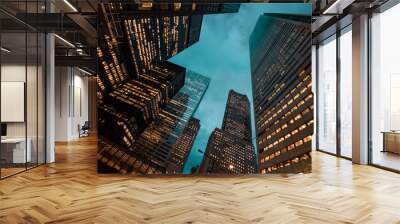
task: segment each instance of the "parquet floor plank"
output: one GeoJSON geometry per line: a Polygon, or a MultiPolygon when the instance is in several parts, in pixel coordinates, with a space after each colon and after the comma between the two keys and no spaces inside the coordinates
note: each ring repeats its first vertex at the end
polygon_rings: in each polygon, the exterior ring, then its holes
{"type": "Polygon", "coordinates": [[[349,161],[313,151],[313,173],[296,175],[243,176],[231,177],[138,177],[119,175],[96,174],[96,138],[90,137],[66,144],[57,144],[56,153],[57,163],[42,166],[0,181],[0,223],[165,223],[318,223],[400,223],[400,175],[368,166],[354,165],[349,161]]]}

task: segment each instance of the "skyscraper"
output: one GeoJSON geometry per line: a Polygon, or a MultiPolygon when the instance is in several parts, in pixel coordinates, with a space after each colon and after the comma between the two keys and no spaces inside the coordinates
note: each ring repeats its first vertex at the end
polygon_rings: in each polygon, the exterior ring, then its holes
{"type": "Polygon", "coordinates": [[[238,137],[243,140],[250,142],[252,137],[251,130],[250,104],[248,99],[246,95],[242,95],[230,89],[222,125],[222,130],[233,135],[238,137]]]}
{"type": "MultiPolygon", "coordinates": [[[[120,149],[126,154],[126,158],[131,157],[140,162],[141,166],[137,167],[137,163],[128,164],[129,160],[119,160],[115,163],[107,163],[111,158],[103,158],[109,156],[105,150],[100,159],[107,162],[100,165],[103,167],[111,164],[111,168],[123,173],[181,173],[186,159],[191,149],[199,127],[199,121],[192,117],[201,101],[203,96],[209,85],[210,79],[194,72],[188,71],[186,75],[185,84],[180,90],[166,105],[160,112],[158,116],[137,138],[131,145],[126,144],[127,149],[120,149]]],[[[125,136],[120,140],[128,139],[130,131],[135,124],[131,125],[132,121],[126,118],[124,119],[118,119],[116,122],[124,127],[122,135],[117,130],[109,133],[118,136],[125,136]]],[[[114,147],[108,147],[111,151],[114,147]]]]}
{"type": "Polygon", "coordinates": [[[174,146],[174,154],[172,158],[172,162],[171,162],[169,167],[167,167],[167,172],[170,173],[182,173],[185,163],[192,148],[195,140],[200,128],[200,120],[197,119],[193,117],[191,117],[186,125],[186,126],[182,133],[178,138],[174,146]]]}
{"type": "Polygon", "coordinates": [[[240,4],[229,4],[215,3],[211,4],[181,3],[149,3],[130,4],[128,3],[112,3],[100,4],[100,9],[102,12],[102,23],[109,24],[108,29],[103,29],[107,35],[116,40],[118,50],[121,54],[120,58],[128,74],[134,78],[138,77],[144,72],[155,64],[164,61],[180,52],[195,43],[199,40],[203,16],[204,14],[227,13],[231,13],[238,12],[240,4]]]}
{"type": "Polygon", "coordinates": [[[311,142],[313,130],[313,96],[311,88],[311,16],[272,14],[264,14],[259,18],[250,38],[250,50],[253,97],[256,125],[256,138],[258,149],[259,169],[260,173],[284,173],[311,172],[311,142]]]}
{"type": "Polygon", "coordinates": [[[209,139],[200,169],[200,173],[223,173],[246,174],[255,173],[257,166],[255,152],[251,140],[251,131],[250,104],[247,96],[238,93],[230,89],[222,125],[222,129],[216,128],[212,133],[209,139]]]}
{"type": "Polygon", "coordinates": [[[157,118],[162,110],[162,106],[166,104],[175,94],[183,86],[186,72],[184,68],[164,61],[163,65],[158,65],[148,71],[138,80],[130,80],[119,85],[118,87],[104,95],[98,100],[99,120],[99,135],[127,147],[131,147],[141,132],[157,118]],[[123,123],[120,118],[113,116],[116,114],[125,115],[124,120],[129,121],[129,126],[122,127],[124,135],[116,135],[118,130],[110,131],[110,127],[119,128],[123,123]]]}

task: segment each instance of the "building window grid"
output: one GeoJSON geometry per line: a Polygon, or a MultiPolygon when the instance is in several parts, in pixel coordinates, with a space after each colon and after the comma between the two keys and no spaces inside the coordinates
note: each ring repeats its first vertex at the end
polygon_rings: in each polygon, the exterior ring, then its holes
{"type": "MultiPolygon", "coordinates": [[[[304,93],[311,88],[310,75],[307,75],[302,81],[297,84],[295,89],[294,89],[281,100],[275,107],[268,111],[267,115],[274,113],[268,120],[263,124],[265,125],[272,121],[272,119],[282,113],[283,110],[295,100],[299,98],[302,98],[291,110],[284,114],[281,118],[274,122],[274,125],[278,124],[280,120],[281,121],[287,116],[294,112],[308,101],[312,99],[312,93],[302,97],[299,97],[305,94],[304,93]],[[281,106],[293,93],[297,93],[283,106],[281,106]],[[279,108],[280,105],[281,108],[274,112],[275,108],[279,108]],[[306,87],[303,87],[305,83],[306,87]]],[[[311,134],[302,139],[267,156],[262,157],[260,160],[260,165],[268,161],[283,155],[288,151],[290,151],[300,147],[305,143],[311,141],[311,134]]],[[[291,165],[310,158],[309,154],[307,153],[302,155],[270,167],[261,170],[261,173],[267,173],[272,172],[277,170],[291,165]]],[[[302,124],[296,129],[275,141],[268,146],[263,149],[266,151],[270,148],[277,147],[278,144],[286,140],[290,141],[290,137],[294,138],[296,134],[300,134],[307,126],[313,126],[313,121],[311,120],[306,124],[302,124]]],[[[304,116],[308,113],[312,112],[313,108],[314,107],[310,106],[303,110],[292,119],[289,123],[294,123],[294,121],[299,119],[304,116]]],[[[279,133],[283,129],[287,128],[287,122],[274,131],[269,135],[258,143],[261,144],[268,139],[279,133]]],[[[299,76],[304,75],[304,71],[299,74],[299,76]]]]}

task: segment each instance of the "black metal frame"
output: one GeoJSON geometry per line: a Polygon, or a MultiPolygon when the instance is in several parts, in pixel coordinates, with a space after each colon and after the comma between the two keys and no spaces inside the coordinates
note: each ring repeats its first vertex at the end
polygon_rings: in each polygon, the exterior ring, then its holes
{"type": "MultiPolygon", "coordinates": [[[[36,33],[36,56],[37,54],[36,63],[36,97],[37,101],[36,104],[39,105],[39,71],[38,67],[39,63],[39,48],[38,50],[39,43],[39,35],[40,31],[37,30],[25,23],[25,31],[21,33],[25,34],[25,67],[24,100],[24,104],[25,136],[25,169],[11,174],[3,177],[0,169],[0,180],[2,180],[27,171],[31,169],[35,168],[47,163],[47,109],[46,111],[47,105],[47,33],[44,33],[44,35],[42,44],[44,44],[43,58],[44,62],[43,77],[42,82],[44,82],[44,97],[43,102],[44,114],[43,118],[44,126],[44,134],[43,138],[44,146],[43,153],[44,151],[43,159],[44,159],[43,163],[39,163],[39,107],[37,106],[36,111],[36,140],[37,144],[36,161],[33,166],[28,166],[28,161],[27,163],[28,156],[26,152],[28,146],[27,142],[28,138],[28,127],[27,122],[28,118],[27,105],[27,94],[28,66],[28,29],[31,30],[33,29],[36,33]]],[[[38,12],[39,6],[39,0],[36,0],[36,8],[38,12]]],[[[25,11],[27,11],[27,3],[33,1],[29,1],[25,0],[25,11]]],[[[2,59],[1,54],[0,55],[0,68],[2,59]]],[[[1,37],[2,32],[0,32],[0,44],[1,42],[1,37]]],[[[0,156],[1,154],[1,143],[0,145],[0,156]]],[[[0,81],[1,79],[1,70],[0,72],[0,81]]],[[[47,12],[47,6],[46,9],[47,12]]]]}
{"type": "Polygon", "coordinates": [[[336,33],[336,153],[340,158],[341,156],[341,113],[340,115],[341,109],[340,107],[341,103],[341,91],[340,86],[341,76],[340,53],[341,39],[340,41],[341,34],[341,30],[337,30],[336,33]]]}
{"type": "MultiPolygon", "coordinates": [[[[0,49],[0,112],[1,110],[1,76],[2,78],[1,68],[2,54],[0,49]]],[[[0,32],[0,46],[2,46],[2,32],[0,32]]],[[[1,143],[0,145],[0,159],[2,158],[1,155],[2,150],[1,143]]],[[[1,170],[2,170],[0,166],[0,181],[2,176],[1,174],[1,170]]],[[[2,27],[2,23],[0,23],[0,31],[2,27]]],[[[0,125],[1,123],[1,111],[0,113],[0,125]]]]}
{"type": "Polygon", "coordinates": [[[315,108],[316,112],[316,149],[317,151],[349,160],[353,159],[342,155],[341,150],[341,128],[340,105],[341,101],[340,92],[341,92],[340,85],[341,78],[340,51],[340,37],[346,32],[341,32],[349,28],[350,24],[342,28],[337,27],[338,30],[333,34],[322,40],[317,44],[316,49],[316,64],[317,62],[316,69],[316,104],[315,108]],[[336,41],[336,153],[329,152],[325,150],[319,148],[319,121],[318,123],[319,115],[319,83],[319,53],[318,48],[319,50],[319,44],[333,37],[334,36],[336,37],[332,41],[336,41]]]}
{"type": "Polygon", "coordinates": [[[372,111],[371,95],[372,91],[371,80],[371,75],[372,67],[371,62],[372,50],[371,45],[372,47],[371,36],[371,24],[372,14],[370,11],[368,14],[368,38],[368,47],[367,60],[368,66],[367,73],[368,71],[367,78],[367,108],[367,118],[368,122],[367,127],[367,132],[368,138],[367,136],[368,146],[368,152],[367,159],[368,164],[372,165],[372,155],[373,151],[372,146],[372,115],[371,111],[372,111]]]}
{"type": "MultiPolygon", "coordinates": [[[[368,118],[368,122],[367,126],[368,130],[368,139],[367,137],[368,145],[368,165],[396,173],[400,173],[400,170],[398,170],[373,163],[372,124],[372,96],[372,87],[371,83],[372,73],[372,63],[371,59],[372,55],[372,36],[371,21],[373,12],[377,12],[381,13],[389,9],[399,3],[399,0],[389,0],[384,4],[377,8],[368,11],[368,23],[367,38],[368,44],[367,67],[368,65],[367,74],[368,89],[367,92],[367,105],[368,109],[367,114],[368,118]]],[[[337,140],[336,145],[337,147],[336,154],[319,149],[318,118],[319,111],[318,102],[319,82],[318,81],[319,77],[318,62],[318,51],[319,45],[317,45],[316,52],[316,61],[317,65],[316,72],[316,91],[317,95],[316,100],[316,120],[317,118],[316,127],[316,147],[318,151],[331,155],[350,160],[353,159],[341,155],[340,144],[340,113],[338,113],[338,107],[340,107],[340,87],[338,87],[336,95],[337,99],[337,120],[336,118],[337,126],[337,140]]],[[[340,85],[340,65],[338,65],[340,61],[340,49],[336,51],[337,55],[337,58],[339,61],[337,61],[337,81],[336,86],[340,85]]],[[[336,34],[337,48],[340,46],[340,31],[337,31],[336,34]]],[[[330,36],[320,42],[332,37],[330,36]]],[[[340,30],[345,30],[347,26],[342,29],[340,30]]]]}

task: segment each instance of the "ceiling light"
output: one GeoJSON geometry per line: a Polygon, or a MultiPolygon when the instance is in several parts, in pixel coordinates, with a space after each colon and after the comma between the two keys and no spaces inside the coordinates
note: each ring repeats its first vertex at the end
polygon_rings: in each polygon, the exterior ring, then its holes
{"type": "Polygon", "coordinates": [[[60,36],[56,34],[53,35],[58,38],[58,39],[62,41],[66,44],[73,48],[75,48],[75,45],[65,39],[60,36]]]}
{"type": "Polygon", "coordinates": [[[3,51],[7,53],[10,53],[12,51],[6,48],[2,47],[0,48],[2,52],[3,51]]]}
{"type": "Polygon", "coordinates": [[[88,75],[92,75],[93,74],[79,67],[77,67],[79,71],[80,71],[88,75]]]}
{"type": "Polygon", "coordinates": [[[67,0],[63,0],[65,4],[67,4],[74,12],[78,12],[78,10],[67,0]]]}
{"type": "Polygon", "coordinates": [[[336,0],[333,4],[328,7],[322,14],[340,14],[340,12],[338,12],[338,6],[339,8],[341,3],[348,4],[348,2],[352,2],[354,0],[348,1],[350,0],[336,0]]]}

